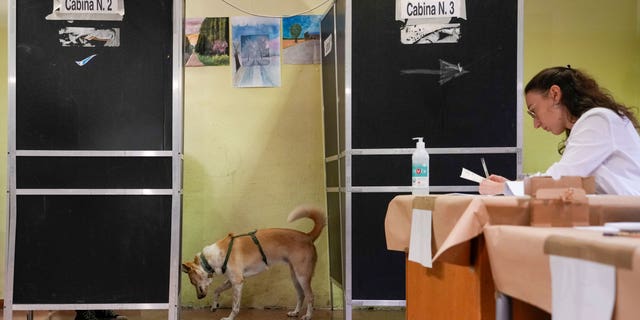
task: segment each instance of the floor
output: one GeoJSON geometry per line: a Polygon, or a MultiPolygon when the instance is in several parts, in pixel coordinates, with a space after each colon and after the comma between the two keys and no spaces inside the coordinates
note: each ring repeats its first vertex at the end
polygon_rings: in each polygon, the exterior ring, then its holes
{"type": "MultiPolygon", "coordinates": [[[[354,310],[352,314],[352,320],[405,320],[405,310],[399,309],[382,310],[360,309],[354,310]]],[[[235,320],[278,320],[297,319],[287,317],[285,309],[264,310],[254,309],[242,309],[235,320]]],[[[185,320],[217,320],[228,315],[230,309],[221,309],[215,312],[211,312],[207,309],[191,309],[181,311],[180,319],[185,320]]],[[[118,311],[119,314],[126,315],[129,320],[162,320],[167,319],[167,312],[155,310],[140,311],[136,310],[127,310],[125,311],[118,311]]],[[[57,311],[53,312],[43,311],[36,311],[32,320],[73,320],[75,315],[74,311],[57,311]]],[[[344,319],[343,310],[338,310],[334,311],[322,309],[318,309],[314,311],[313,320],[340,320],[344,319]]],[[[27,316],[25,312],[21,312],[15,311],[12,319],[21,320],[26,320],[27,316]]],[[[3,315],[0,313],[0,320],[3,320],[3,315]]]]}

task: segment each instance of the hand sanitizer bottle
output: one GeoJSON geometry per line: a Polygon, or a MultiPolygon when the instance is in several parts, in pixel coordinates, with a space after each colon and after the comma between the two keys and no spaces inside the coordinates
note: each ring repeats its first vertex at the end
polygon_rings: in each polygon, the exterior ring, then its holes
{"type": "Polygon", "coordinates": [[[412,155],[412,194],[415,196],[424,196],[429,194],[429,155],[425,147],[425,143],[423,141],[423,137],[417,137],[412,139],[417,141],[416,148],[412,155]]]}

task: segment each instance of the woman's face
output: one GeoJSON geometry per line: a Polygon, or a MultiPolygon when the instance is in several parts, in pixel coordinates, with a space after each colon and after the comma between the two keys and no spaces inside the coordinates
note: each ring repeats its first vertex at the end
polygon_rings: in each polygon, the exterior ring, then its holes
{"type": "Polygon", "coordinates": [[[566,129],[570,129],[574,124],[569,120],[569,114],[566,108],[560,104],[560,100],[561,92],[559,87],[554,85],[548,91],[544,92],[536,91],[533,90],[525,94],[527,113],[533,118],[534,124],[534,128],[541,128],[556,135],[562,134],[566,129]]]}

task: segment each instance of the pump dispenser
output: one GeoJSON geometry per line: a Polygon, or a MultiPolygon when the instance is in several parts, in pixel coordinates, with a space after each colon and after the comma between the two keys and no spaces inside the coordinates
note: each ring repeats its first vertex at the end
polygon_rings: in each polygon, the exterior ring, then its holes
{"type": "Polygon", "coordinates": [[[423,137],[417,137],[412,140],[417,140],[416,144],[416,148],[412,155],[412,194],[415,196],[424,196],[429,194],[429,155],[425,147],[425,142],[423,142],[423,137]]]}

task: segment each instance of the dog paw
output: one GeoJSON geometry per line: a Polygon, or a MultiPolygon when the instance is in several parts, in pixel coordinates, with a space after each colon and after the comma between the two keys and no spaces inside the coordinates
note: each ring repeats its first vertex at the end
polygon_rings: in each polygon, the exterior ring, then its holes
{"type": "Polygon", "coordinates": [[[300,312],[293,311],[291,311],[287,313],[287,316],[290,317],[298,317],[299,313],[300,312]]]}
{"type": "Polygon", "coordinates": [[[311,320],[312,317],[308,315],[305,315],[299,319],[303,320],[311,320]]]}

